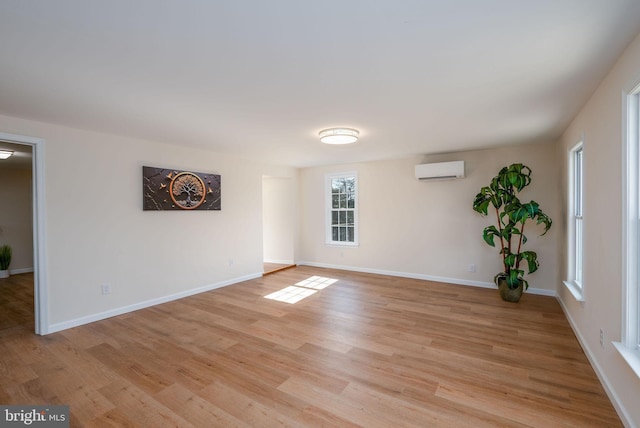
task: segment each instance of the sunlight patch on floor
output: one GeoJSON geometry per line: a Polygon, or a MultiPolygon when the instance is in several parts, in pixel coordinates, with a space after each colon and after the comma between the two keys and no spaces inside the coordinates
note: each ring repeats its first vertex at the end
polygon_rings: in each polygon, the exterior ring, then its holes
{"type": "Polygon", "coordinates": [[[298,302],[337,282],[339,280],[317,276],[312,276],[291,286],[288,286],[276,292],[264,296],[264,298],[283,302],[293,304],[298,302]]]}
{"type": "Polygon", "coordinates": [[[317,276],[313,276],[295,284],[297,286],[309,288],[319,290],[321,290],[333,284],[339,280],[317,276]]]}

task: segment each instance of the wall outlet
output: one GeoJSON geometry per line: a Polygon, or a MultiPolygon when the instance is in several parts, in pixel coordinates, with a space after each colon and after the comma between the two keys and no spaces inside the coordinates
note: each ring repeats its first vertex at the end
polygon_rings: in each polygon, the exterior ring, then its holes
{"type": "Polygon", "coordinates": [[[604,345],[604,334],[603,329],[600,329],[600,346],[603,347],[604,345]]]}
{"type": "Polygon", "coordinates": [[[474,264],[469,264],[468,269],[469,272],[471,272],[475,273],[476,271],[476,265],[474,264]]]}
{"type": "Polygon", "coordinates": [[[103,283],[101,287],[102,293],[102,295],[110,294],[112,292],[111,289],[111,285],[108,283],[103,283]]]}
{"type": "Polygon", "coordinates": [[[230,267],[234,265],[234,261],[231,257],[229,260],[228,258],[228,266],[230,267]]]}

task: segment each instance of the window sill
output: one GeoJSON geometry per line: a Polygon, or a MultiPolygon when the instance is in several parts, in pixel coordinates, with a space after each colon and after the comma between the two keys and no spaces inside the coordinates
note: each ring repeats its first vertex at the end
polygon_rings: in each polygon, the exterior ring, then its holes
{"type": "Polygon", "coordinates": [[[640,378],[640,350],[633,350],[627,347],[623,344],[619,342],[613,342],[613,344],[618,351],[626,362],[627,362],[638,378],[640,378]]]}
{"type": "Polygon", "coordinates": [[[563,282],[566,287],[577,301],[579,302],[583,302],[585,301],[583,293],[583,290],[579,287],[572,281],[563,281],[563,282]]]}
{"type": "Polygon", "coordinates": [[[325,243],[325,245],[329,247],[358,247],[359,245],[358,243],[344,242],[337,242],[330,241],[325,243]]]}

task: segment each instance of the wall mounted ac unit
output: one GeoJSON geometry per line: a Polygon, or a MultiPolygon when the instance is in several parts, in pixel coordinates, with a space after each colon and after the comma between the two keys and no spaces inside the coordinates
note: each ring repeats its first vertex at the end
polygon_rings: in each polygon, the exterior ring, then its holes
{"type": "Polygon", "coordinates": [[[453,161],[451,162],[446,162],[423,164],[415,166],[415,175],[418,180],[438,180],[451,179],[464,178],[464,161],[453,161]]]}

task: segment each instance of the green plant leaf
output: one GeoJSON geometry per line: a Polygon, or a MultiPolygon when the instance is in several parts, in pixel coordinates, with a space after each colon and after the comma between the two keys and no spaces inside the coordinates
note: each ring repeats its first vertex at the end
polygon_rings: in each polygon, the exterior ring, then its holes
{"type": "Polygon", "coordinates": [[[539,205],[538,203],[534,201],[530,201],[529,203],[522,204],[522,207],[527,211],[530,218],[534,218],[538,215],[539,211],[539,205]]]}
{"type": "Polygon", "coordinates": [[[551,227],[552,223],[552,220],[541,210],[539,210],[537,218],[537,224],[544,224],[544,230],[541,236],[546,234],[551,227]]]}
{"type": "Polygon", "coordinates": [[[10,264],[12,256],[12,248],[8,245],[4,245],[0,246],[0,270],[7,270],[10,264]]]}
{"type": "Polygon", "coordinates": [[[473,209],[477,212],[483,215],[487,215],[488,213],[488,208],[489,204],[491,201],[490,200],[486,198],[480,192],[476,197],[473,204],[473,209]]]}
{"type": "Polygon", "coordinates": [[[528,218],[530,218],[529,212],[526,206],[518,203],[514,203],[505,208],[511,221],[515,223],[525,223],[528,218]]]}
{"type": "Polygon", "coordinates": [[[507,236],[508,234],[509,238],[512,235],[518,235],[521,233],[517,226],[517,224],[513,222],[509,222],[504,228],[504,233],[503,235],[507,236]]]}
{"type": "Polygon", "coordinates": [[[520,258],[527,261],[528,267],[528,273],[530,274],[538,270],[539,264],[538,260],[537,259],[537,253],[532,251],[525,251],[520,254],[520,258]]]}
{"type": "Polygon", "coordinates": [[[483,232],[483,238],[485,242],[489,245],[495,248],[495,244],[494,240],[495,236],[500,236],[500,232],[498,230],[495,226],[491,225],[491,226],[486,227],[483,232]]]}
{"type": "Polygon", "coordinates": [[[505,265],[506,265],[513,268],[514,267],[515,267],[517,259],[517,255],[512,253],[506,255],[504,261],[505,265]]]}
{"type": "Polygon", "coordinates": [[[530,176],[531,170],[526,166],[520,163],[516,163],[502,169],[501,170],[498,175],[499,179],[498,180],[501,186],[512,193],[516,190],[519,192],[525,187],[530,184],[531,180],[530,176]]]}
{"type": "Polygon", "coordinates": [[[509,273],[507,275],[507,282],[508,286],[510,289],[514,289],[518,287],[521,281],[525,281],[522,277],[524,273],[524,271],[517,269],[511,269],[509,273]]]}

